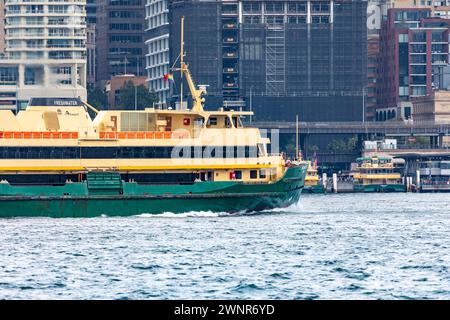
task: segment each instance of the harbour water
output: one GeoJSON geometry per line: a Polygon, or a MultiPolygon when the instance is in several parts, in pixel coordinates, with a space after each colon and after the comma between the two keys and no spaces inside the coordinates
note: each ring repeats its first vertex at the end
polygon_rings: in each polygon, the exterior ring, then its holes
{"type": "Polygon", "coordinates": [[[255,214],[216,214],[205,212],[194,212],[180,216],[168,213],[157,216],[147,215],[123,218],[58,219],[40,218],[0,219],[0,299],[450,299],[450,194],[399,194],[363,194],[303,195],[300,203],[287,209],[255,214]]]}

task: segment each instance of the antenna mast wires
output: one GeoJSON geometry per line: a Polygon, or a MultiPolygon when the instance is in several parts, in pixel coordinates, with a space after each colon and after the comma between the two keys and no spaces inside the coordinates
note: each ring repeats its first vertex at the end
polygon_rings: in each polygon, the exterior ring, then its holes
{"type": "Polygon", "coordinates": [[[193,101],[192,111],[197,112],[203,112],[203,106],[205,99],[203,96],[207,94],[206,89],[203,85],[198,90],[196,87],[189,70],[187,65],[184,61],[185,54],[184,49],[184,15],[181,19],[181,42],[180,47],[181,45],[180,56],[180,68],[173,69],[176,71],[180,71],[181,75],[180,94],[180,103],[182,107],[183,101],[183,75],[185,76],[188,84],[193,101]]]}

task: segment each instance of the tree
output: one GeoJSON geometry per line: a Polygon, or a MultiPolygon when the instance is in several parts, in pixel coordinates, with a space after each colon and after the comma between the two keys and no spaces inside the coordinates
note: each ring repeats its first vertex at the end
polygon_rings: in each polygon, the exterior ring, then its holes
{"type": "Polygon", "coordinates": [[[109,105],[108,98],[108,97],[105,91],[98,88],[93,88],[95,89],[89,89],[88,92],[88,103],[97,109],[107,109],[109,105]]]}
{"type": "Polygon", "coordinates": [[[153,102],[157,102],[156,94],[154,92],[150,92],[147,87],[142,84],[136,87],[132,81],[128,81],[124,83],[124,86],[120,90],[120,95],[118,103],[116,103],[116,109],[122,109],[135,110],[135,103],[137,102],[136,109],[142,109],[153,106],[153,102]]]}
{"type": "Polygon", "coordinates": [[[431,143],[430,144],[430,139],[429,137],[419,136],[412,136],[406,140],[406,144],[411,146],[414,147],[422,148],[425,147],[430,147],[431,143]]]}
{"type": "Polygon", "coordinates": [[[333,152],[340,152],[347,151],[347,145],[345,141],[341,139],[333,139],[328,145],[328,149],[333,152]]]}

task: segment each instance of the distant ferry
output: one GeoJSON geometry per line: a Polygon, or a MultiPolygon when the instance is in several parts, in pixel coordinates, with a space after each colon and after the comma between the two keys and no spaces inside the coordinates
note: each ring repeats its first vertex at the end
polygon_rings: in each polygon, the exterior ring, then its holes
{"type": "Polygon", "coordinates": [[[354,180],[354,191],[359,192],[406,192],[406,187],[402,182],[400,173],[396,172],[394,163],[391,157],[372,156],[370,157],[362,157],[357,159],[357,166],[351,174],[354,180]]]}
{"type": "Polygon", "coordinates": [[[237,111],[203,111],[205,88],[196,88],[182,54],[180,70],[188,82],[193,102],[192,110],[160,110],[149,108],[142,111],[113,110],[100,112],[77,99],[32,99],[27,108],[16,116],[10,111],[0,111],[0,217],[27,216],[74,217],[111,216],[123,216],[148,213],[203,211],[223,212],[258,211],[288,206],[298,202],[305,180],[307,165],[296,161],[286,162],[281,154],[268,154],[267,149],[270,140],[261,136],[259,128],[244,128],[241,118],[254,113],[237,111]],[[89,117],[88,108],[98,113],[93,120],[89,117]]]}
{"type": "Polygon", "coordinates": [[[326,191],[324,184],[320,181],[317,168],[313,165],[311,161],[306,161],[307,166],[308,164],[307,171],[305,181],[304,193],[325,193],[326,191]]]}

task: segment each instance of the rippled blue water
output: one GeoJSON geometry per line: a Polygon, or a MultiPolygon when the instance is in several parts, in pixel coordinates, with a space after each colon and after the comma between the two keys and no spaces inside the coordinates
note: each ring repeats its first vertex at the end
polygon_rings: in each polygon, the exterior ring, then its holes
{"type": "Polygon", "coordinates": [[[157,216],[146,215],[126,218],[56,219],[39,218],[0,219],[0,298],[13,299],[283,299],[429,299],[450,299],[450,194],[347,194],[343,195],[303,195],[300,204],[288,209],[258,214],[238,215],[195,213],[179,216],[168,214],[157,216]]]}

